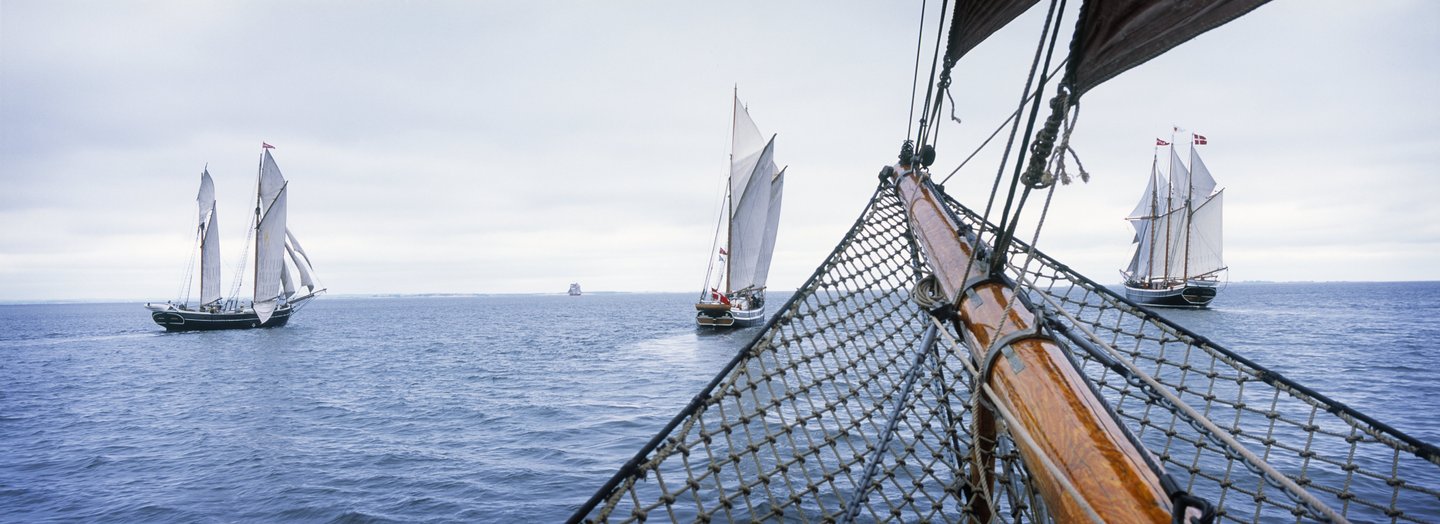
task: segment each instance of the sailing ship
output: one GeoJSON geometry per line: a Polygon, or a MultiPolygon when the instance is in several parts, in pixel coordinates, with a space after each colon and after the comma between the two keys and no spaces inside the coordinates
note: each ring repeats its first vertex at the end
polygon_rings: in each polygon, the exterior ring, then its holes
{"type": "Polygon", "coordinates": [[[254,268],[251,276],[252,294],[247,304],[239,299],[240,284],[243,280],[244,265],[238,269],[230,297],[222,297],[220,290],[221,270],[217,212],[213,180],[206,169],[202,171],[197,201],[199,212],[197,238],[200,272],[200,294],[198,302],[191,304],[187,295],[194,276],[187,274],[181,300],[163,303],[146,303],[153,320],[170,331],[240,329],[283,326],[303,305],[326,290],[317,286],[310,259],[287,226],[288,184],[269,151],[274,147],[263,143],[257,185],[257,202],[251,233],[255,241],[254,268]],[[293,265],[297,274],[304,293],[298,293],[290,269],[293,265]]]}
{"type": "Polygon", "coordinates": [[[774,160],[774,134],[766,140],[739,99],[737,90],[733,98],[732,137],[729,172],[723,200],[723,214],[718,223],[711,253],[717,253],[707,268],[705,282],[696,305],[696,324],[702,327],[723,327],[755,325],[764,320],[766,282],[778,228],[784,180],[784,169],[777,170],[774,160]]]}
{"type": "Polygon", "coordinates": [[[1222,233],[1223,189],[1216,190],[1216,182],[1209,173],[1195,146],[1206,144],[1208,140],[1202,135],[1191,134],[1190,165],[1186,166],[1176,152],[1174,136],[1169,142],[1157,138],[1150,177],[1145,194],[1127,218],[1134,225],[1136,250],[1127,269],[1122,271],[1127,298],[1143,305],[1167,307],[1206,308],[1216,296],[1221,273],[1227,269],[1223,262],[1222,233]],[[1158,153],[1161,146],[1169,147],[1169,178],[1159,171],[1158,153]]]}
{"type": "Polygon", "coordinates": [[[582,296],[581,286],[577,283],[571,283],[568,290],[568,296],[582,296]]]}

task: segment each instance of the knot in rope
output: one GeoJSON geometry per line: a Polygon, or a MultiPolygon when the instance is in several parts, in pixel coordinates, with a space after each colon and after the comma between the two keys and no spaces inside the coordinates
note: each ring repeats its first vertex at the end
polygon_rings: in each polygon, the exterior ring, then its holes
{"type": "Polygon", "coordinates": [[[1053,185],[1055,179],[1053,175],[1045,169],[1052,152],[1069,104],[1069,93],[1068,88],[1062,85],[1059,89],[1056,96],[1050,101],[1051,112],[1042,127],[1037,133],[1035,140],[1031,145],[1031,154],[1022,181],[1029,189],[1043,189],[1053,185]]]}

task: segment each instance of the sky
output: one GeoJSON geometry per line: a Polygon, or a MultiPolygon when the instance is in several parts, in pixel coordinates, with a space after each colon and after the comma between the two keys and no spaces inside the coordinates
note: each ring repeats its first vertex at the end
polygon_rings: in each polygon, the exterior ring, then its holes
{"type": "MultiPolygon", "coordinates": [[[[737,90],[763,134],[776,134],[776,163],[788,167],[780,231],[769,281],[771,289],[794,289],[804,282],[864,210],[882,166],[892,162],[907,130],[922,2],[660,2],[110,1],[0,0],[0,284],[0,301],[97,300],[142,301],[176,299],[192,253],[198,173],[206,167],[215,179],[227,284],[244,248],[261,142],[268,142],[289,183],[289,223],[332,294],[563,293],[572,281],[591,291],[696,291],[702,286],[727,172],[732,93],[737,90]]],[[[1071,143],[1093,180],[1057,188],[1037,247],[1098,281],[1115,284],[1132,251],[1127,215],[1144,190],[1157,138],[1169,139],[1176,126],[1207,136],[1201,155],[1226,195],[1225,255],[1230,281],[1440,281],[1440,3],[1424,0],[1277,0],[1087,92],[1071,143]]],[[[978,47],[957,66],[952,93],[961,123],[942,126],[935,172],[947,176],[1017,104],[1043,16],[1036,8],[978,47]]],[[[960,201],[982,210],[1000,160],[989,148],[945,184],[960,201]]],[[[934,37],[937,3],[929,4],[927,41],[934,37]]]]}

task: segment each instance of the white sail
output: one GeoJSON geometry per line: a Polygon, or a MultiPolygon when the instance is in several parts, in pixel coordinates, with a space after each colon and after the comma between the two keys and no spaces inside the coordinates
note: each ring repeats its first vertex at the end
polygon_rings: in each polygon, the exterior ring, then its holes
{"type": "MultiPolygon", "coordinates": [[[[769,200],[765,227],[762,239],[761,247],[755,269],[753,281],[755,286],[760,287],[766,286],[768,272],[773,255],[778,226],[782,200],[784,180],[784,170],[774,176],[769,185],[769,200]]],[[[772,161],[770,169],[773,173],[774,165],[772,161]]]]}
{"type": "Polygon", "coordinates": [[[315,284],[308,265],[308,260],[300,254],[290,244],[286,244],[286,250],[292,263],[296,268],[300,275],[300,285],[304,286],[310,291],[314,290],[315,284]]]}
{"type": "Polygon", "coordinates": [[[1198,153],[1192,145],[1190,170],[1191,198],[1195,208],[1208,197],[1217,185],[1198,153]]]}
{"type": "Polygon", "coordinates": [[[281,290],[281,274],[283,270],[287,209],[286,182],[268,150],[263,151],[259,175],[257,211],[259,215],[255,234],[256,248],[256,265],[253,307],[261,323],[267,322],[277,306],[281,290]]]}
{"type": "Polygon", "coordinates": [[[201,285],[200,304],[205,305],[221,300],[221,269],[218,224],[214,186],[208,170],[202,171],[200,188],[197,197],[199,212],[199,228],[201,269],[200,273],[201,285]]]}
{"type": "Polygon", "coordinates": [[[289,243],[288,245],[296,251],[304,260],[304,264],[311,269],[313,269],[313,265],[310,261],[308,255],[298,242],[298,241],[291,231],[287,227],[286,234],[289,243]]]}
{"type": "Polygon", "coordinates": [[[767,142],[736,95],[734,99],[730,179],[731,211],[732,215],[738,207],[737,198],[744,193],[753,172],[767,146],[767,142]]]}
{"type": "Polygon", "coordinates": [[[1191,180],[1188,170],[1172,146],[1170,152],[1171,163],[1169,180],[1171,181],[1168,208],[1171,210],[1183,208],[1185,200],[1188,196],[1191,180]]]}
{"type": "MultiPolygon", "coordinates": [[[[751,173],[746,173],[745,192],[738,195],[732,195],[734,210],[730,220],[729,243],[728,291],[735,291],[763,284],[763,276],[758,275],[757,270],[765,253],[765,235],[768,211],[771,206],[771,180],[774,174],[773,137],[763,150],[751,173]]],[[[768,269],[768,259],[765,263],[768,269]]]]}
{"type": "Polygon", "coordinates": [[[286,265],[282,264],[280,278],[282,285],[282,297],[287,300],[294,295],[296,289],[289,271],[286,265]]]}
{"type": "Polygon", "coordinates": [[[1136,249],[1131,261],[1126,270],[1132,280],[1143,280],[1149,277],[1152,272],[1153,236],[1151,232],[1153,220],[1148,218],[1132,220],[1132,225],[1136,231],[1135,239],[1136,249]]]}
{"type": "Polygon", "coordinates": [[[1198,276],[1214,272],[1224,268],[1222,239],[1223,189],[1194,207],[1189,226],[1190,242],[1188,254],[1188,276],[1198,276]]]}
{"type": "Polygon", "coordinates": [[[1152,165],[1152,172],[1145,191],[1140,200],[1127,218],[1135,219],[1159,216],[1157,209],[1164,209],[1164,196],[1168,190],[1168,181],[1152,165]]]}

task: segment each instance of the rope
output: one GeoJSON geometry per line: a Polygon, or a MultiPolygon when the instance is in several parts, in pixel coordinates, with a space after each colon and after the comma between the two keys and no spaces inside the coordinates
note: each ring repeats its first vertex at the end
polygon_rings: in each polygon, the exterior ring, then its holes
{"type": "Polygon", "coordinates": [[[927,9],[928,0],[922,0],[919,28],[917,31],[917,40],[915,57],[912,76],[912,84],[910,106],[909,112],[907,114],[907,121],[906,140],[909,141],[912,137],[912,124],[915,108],[915,101],[917,94],[918,88],[920,57],[922,52],[925,21],[924,21],[927,9]]]}

